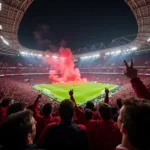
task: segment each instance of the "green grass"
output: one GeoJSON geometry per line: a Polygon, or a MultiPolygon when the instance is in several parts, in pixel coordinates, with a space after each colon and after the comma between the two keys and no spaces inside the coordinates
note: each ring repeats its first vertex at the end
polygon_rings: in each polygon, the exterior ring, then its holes
{"type": "Polygon", "coordinates": [[[109,90],[111,90],[119,86],[116,85],[108,84],[95,83],[85,82],[84,83],[80,82],[80,83],[71,82],[69,83],[65,83],[59,84],[61,83],[51,84],[46,84],[34,85],[33,88],[37,90],[39,90],[44,94],[48,96],[53,98],[55,97],[60,102],[65,99],[69,99],[68,91],[71,89],[75,90],[74,91],[74,96],[76,100],[77,104],[81,105],[87,102],[88,101],[93,99],[101,95],[102,92],[104,92],[105,87],[109,88],[109,90]],[[50,92],[51,93],[46,93],[46,92],[50,92]]]}

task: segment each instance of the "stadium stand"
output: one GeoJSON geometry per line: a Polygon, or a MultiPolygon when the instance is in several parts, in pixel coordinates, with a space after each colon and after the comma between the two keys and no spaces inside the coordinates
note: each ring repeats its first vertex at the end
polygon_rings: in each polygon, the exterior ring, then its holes
{"type": "Polygon", "coordinates": [[[12,149],[18,150],[53,149],[71,149],[75,150],[79,149],[86,150],[141,150],[150,149],[149,143],[150,133],[150,87],[150,54],[149,50],[150,42],[150,0],[125,0],[133,12],[137,20],[138,28],[138,33],[136,39],[128,44],[101,50],[91,52],[78,50],[74,55],[76,66],[80,68],[81,75],[91,81],[96,81],[102,83],[109,83],[122,85],[118,92],[112,95],[110,90],[105,88],[103,101],[97,104],[92,101],[88,101],[84,106],[78,106],[74,97],[76,93],[72,90],[68,91],[69,100],[63,100],[60,104],[54,99],[48,97],[33,89],[30,85],[45,83],[52,83],[48,78],[49,70],[52,68],[42,58],[47,56],[41,51],[28,49],[20,45],[18,39],[18,28],[22,18],[27,9],[34,0],[0,0],[0,103],[0,148],[5,150],[12,149]],[[123,60],[127,60],[124,65],[123,60]],[[129,62],[132,57],[133,61],[129,62]],[[118,119],[118,125],[116,122],[118,119]]]}

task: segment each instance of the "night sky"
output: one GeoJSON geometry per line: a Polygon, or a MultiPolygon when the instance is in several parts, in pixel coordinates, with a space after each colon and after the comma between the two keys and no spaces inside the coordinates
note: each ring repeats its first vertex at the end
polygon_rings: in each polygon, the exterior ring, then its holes
{"type": "Polygon", "coordinates": [[[107,46],[113,39],[124,36],[137,33],[137,25],[136,20],[132,12],[126,3],[122,0],[89,0],[83,1],[84,0],[77,1],[61,0],[35,0],[30,6],[24,16],[20,25],[19,32],[19,40],[22,45],[28,48],[43,50],[49,49],[54,52],[60,44],[60,41],[63,40],[67,41],[67,47],[70,47],[72,49],[76,49],[102,42],[107,46]]]}

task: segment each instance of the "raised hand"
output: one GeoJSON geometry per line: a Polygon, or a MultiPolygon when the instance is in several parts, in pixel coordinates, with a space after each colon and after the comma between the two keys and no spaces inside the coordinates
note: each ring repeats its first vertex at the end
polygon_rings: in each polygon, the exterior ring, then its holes
{"type": "Polygon", "coordinates": [[[137,71],[138,73],[137,69],[134,68],[133,65],[134,67],[133,60],[131,59],[130,67],[126,61],[125,59],[124,61],[125,65],[126,69],[125,69],[124,73],[128,78],[132,79],[137,77],[137,71]]]}
{"type": "Polygon", "coordinates": [[[109,94],[109,89],[107,88],[105,88],[105,94],[109,95],[107,94],[109,94]]]}
{"type": "Polygon", "coordinates": [[[37,98],[38,101],[42,96],[42,94],[39,94],[37,98]]]}
{"type": "Polygon", "coordinates": [[[73,89],[69,91],[69,95],[72,96],[73,96],[74,92],[73,89]]]}

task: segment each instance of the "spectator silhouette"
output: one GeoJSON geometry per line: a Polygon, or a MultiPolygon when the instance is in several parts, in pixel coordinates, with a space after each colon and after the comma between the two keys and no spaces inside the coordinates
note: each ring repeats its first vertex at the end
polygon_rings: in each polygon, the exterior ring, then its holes
{"type": "Polygon", "coordinates": [[[34,118],[33,119],[33,115],[32,111],[28,110],[24,111],[21,111],[13,114],[9,116],[8,117],[1,125],[0,128],[0,144],[4,146],[3,147],[2,149],[7,150],[13,149],[18,150],[31,149],[29,150],[37,149],[37,146],[33,144],[33,141],[36,134],[36,122],[34,118]]]}
{"type": "Polygon", "coordinates": [[[63,101],[62,101],[59,108],[59,112],[61,120],[60,124],[50,124],[44,129],[43,133],[40,138],[38,143],[40,147],[46,149],[50,150],[52,147],[56,149],[56,150],[61,148],[66,150],[70,150],[71,149],[75,150],[79,149],[86,150],[88,149],[88,142],[85,130],[86,129],[85,126],[76,125],[72,120],[74,115],[75,107],[73,102],[69,100],[65,100],[63,101]]]}

